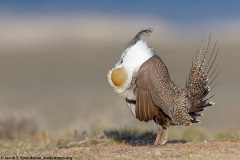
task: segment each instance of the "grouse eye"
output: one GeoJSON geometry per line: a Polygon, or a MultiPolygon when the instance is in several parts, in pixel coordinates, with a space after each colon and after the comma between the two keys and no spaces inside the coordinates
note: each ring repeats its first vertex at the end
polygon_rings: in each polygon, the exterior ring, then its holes
{"type": "Polygon", "coordinates": [[[111,75],[111,79],[114,85],[116,86],[120,86],[124,85],[127,79],[127,74],[125,69],[123,68],[118,68],[114,70],[113,70],[111,75]]]}

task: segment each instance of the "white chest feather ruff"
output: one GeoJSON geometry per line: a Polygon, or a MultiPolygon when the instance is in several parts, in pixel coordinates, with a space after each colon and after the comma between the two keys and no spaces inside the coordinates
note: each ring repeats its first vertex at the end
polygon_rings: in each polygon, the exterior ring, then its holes
{"type": "Polygon", "coordinates": [[[111,71],[110,69],[108,76],[108,80],[110,84],[114,89],[117,93],[126,98],[130,99],[134,99],[136,98],[134,93],[135,87],[135,80],[139,69],[142,64],[154,55],[154,52],[151,47],[150,49],[148,46],[145,41],[140,40],[134,45],[127,48],[122,55],[120,60],[115,66],[111,71]],[[124,68],[126,71],[127,75],[127,79],[125,84],[121,86],[115,86],[112,81],[111,79],[112,71],[118,68],[124,68]]]}

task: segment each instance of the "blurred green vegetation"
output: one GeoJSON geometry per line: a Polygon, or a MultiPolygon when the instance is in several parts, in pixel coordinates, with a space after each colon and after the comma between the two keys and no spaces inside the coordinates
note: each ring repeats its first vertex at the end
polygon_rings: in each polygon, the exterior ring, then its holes
{"type": "MultiPolygon", "coordinates": [[[[152,145],[155,139],[156,135],[156,131],[152,130],[144,130],[136,128],[130,128],[126,127],[118,129],[107,129],[85,130],[78,129],[67,131],[62,131],[58,133],[48,133],[40,128],[40,124],[30,117],[18,117],[18,119],[15,117],[7,117],[0,120],[0,154],[4,155],[8,154],[11,155],[17,155],[23,153],[29,153],[41,151],[55,151],[62,148],[84,147],[95,146],[109,146],[114,143],[122,143],[134,146],[147,146],[152,145]]],[[[233,141],[235,142],[240,140],[240,127],[234,127],[214,134],[200,127],[195,126],[185,127],[170,127],[168,131],[168,143],[204,142],[225,141],[233,141]]]]}
{"type": "Polygon", "coordinates": [[[240,127],[232,127],[224,131],[221,131],[219,134],[218,132],[216,136],[215,134],[215,140],[220,141],[239,141],[240,139],[240,127]]]}

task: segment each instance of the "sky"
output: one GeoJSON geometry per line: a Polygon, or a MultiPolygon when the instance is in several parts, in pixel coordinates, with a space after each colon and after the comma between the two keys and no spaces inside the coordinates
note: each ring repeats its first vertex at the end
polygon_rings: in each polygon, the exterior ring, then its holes
{"type": "Polygon", "coordinates": [[[195,0],[191,0],[179,1],[180,0],[162,1],[153,0],[147,1],[143,0],[133,1],[129,1],[125,0],[119,1],[106,0],[102,1],[94,0],[89,1],[75,0],[39,0],[41,1],[33,0],[0,0],[0,12],[4,13],[8,15],[23,15],[27,16],[34,15],[39,15],[54,14],[58,15],[85,14],[97,14],[118,15],[151,16],[167,20],[173,23],[193,23],[197,21],[215,21],[223,19],[235,19],[240,17],[240,1],[234,0],[211,0],[213,1],[203,0],[199,1],[195,0]]]}

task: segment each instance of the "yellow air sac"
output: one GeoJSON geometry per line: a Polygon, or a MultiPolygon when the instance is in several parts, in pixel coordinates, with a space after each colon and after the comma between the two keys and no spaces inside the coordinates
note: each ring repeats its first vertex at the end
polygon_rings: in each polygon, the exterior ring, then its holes
{"type": "Polygon", "coordinates": [[[123,68],[118,68],[114,70],[113,70],[111,75],[111,79],[114,85],[116,86],[120,86],[124,85],[127,79],[127,74],[125,69],[123,68]]]}

